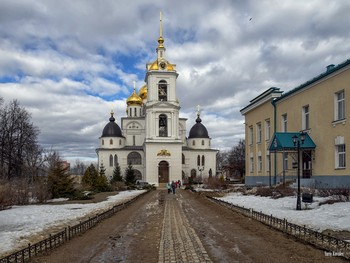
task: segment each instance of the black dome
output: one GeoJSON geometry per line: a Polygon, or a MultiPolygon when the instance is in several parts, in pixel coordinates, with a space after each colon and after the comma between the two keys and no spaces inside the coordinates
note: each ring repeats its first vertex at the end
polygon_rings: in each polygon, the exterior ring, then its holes
{"type": "Polygon", "coordinates": [[[209,138],[208,132],[206,128],[201,122],[202,121],[199,116],[198,116],[196,120],[196,124],[192,127],[189,134],[189,138],[209,138]]]}
{"type": "Polygon", "coordinates": [[[110,122],[105,126],[103,130],[101,138],[102,137],[123,137],[122,134],[120,127],[115,123],[115,119],[112,114],[109,120],[110,122]]]}

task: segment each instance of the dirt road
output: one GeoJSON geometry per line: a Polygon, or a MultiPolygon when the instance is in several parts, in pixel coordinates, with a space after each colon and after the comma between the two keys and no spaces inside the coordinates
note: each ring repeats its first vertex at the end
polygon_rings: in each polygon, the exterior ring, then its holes
{"type": "Polygon", "coordinates": [[[349,262],[341,258],[325,256],[325,252],[298,242],[257,222],[209,201],[204,196],[182,190],[178,191],[175,195],[166,193],[166,189],[151,192],[133,204],[84,234],[59,247],[49,255],[38,257],[30,262],[36,263],[75,262],[211,262],[299,262],[349,262]]]}

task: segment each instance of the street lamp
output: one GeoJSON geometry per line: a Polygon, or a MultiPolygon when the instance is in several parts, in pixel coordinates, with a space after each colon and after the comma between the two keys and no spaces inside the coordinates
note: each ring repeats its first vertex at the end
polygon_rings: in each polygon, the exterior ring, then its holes
{"type": "Polygon", "coordinates": [[[293,142],[295,147],[297,147],[297,174],[298,178],[297,182],[298,186],[297,193],[297,203],[296,210],[301,210],[301,202],[300,183],[300,141],[303,145],[305,140],[306,134],[303,132],[302,132],[298,135],[300,136],[294,135],[292,138],[293,142]]]}
{"type": "Polygon", "coordinates": [[[202,171],[204,170],[204,166],[198,166],[198,170],[200,173],[200,178],[199,179],[201,183],[202,181],[202,171]]]}

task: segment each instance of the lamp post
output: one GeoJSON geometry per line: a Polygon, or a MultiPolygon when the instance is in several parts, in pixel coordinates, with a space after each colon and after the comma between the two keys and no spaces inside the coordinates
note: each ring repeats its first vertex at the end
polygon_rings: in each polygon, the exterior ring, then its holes
{"type": "Polygon", "coordinates": [[[300,181],[300,141],[302,145],[303,143],[304,145],[305,137],[306,136],[304,132],[302,132],[298,135],[300,136],[294,135],[292,138],[293,142],[295,147],[297,147],[297,177],[298,175],[297,184],[298,185],[297,192],[297,203],[296,210],[301,210],[301,200],[300,181]]]}
{"type": "Polygon", "coordinates": [[[198,166],[198,170],[200,173],[200,178],[199,179],[201,183],[202,181],[202,171],[204,170],[204,166],[198,166]]]}

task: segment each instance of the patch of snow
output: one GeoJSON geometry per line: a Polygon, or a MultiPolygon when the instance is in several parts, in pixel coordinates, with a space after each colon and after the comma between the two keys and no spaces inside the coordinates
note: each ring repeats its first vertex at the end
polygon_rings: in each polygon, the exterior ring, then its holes
{"type": "Polygon", "coordinates": [[[336,231],[341,231],[343,230],[350,231],[350,202],[343,202],[331,204],[327,204],[319,206],[319,203],[328,199],[329,198],[314,197],[314,203],[307,205],[307,210],[303,202],[301,211],[296,210],[296,197],[287,197],[276,199],[265,197],[249,195],[243,195],[239,193],[232,193],[224,197],[216,198],[239,206],[243,206],[268,215],[272,215],[277,218],[284,219],[292,223],[307,227],[320,232],[324,230],[329,229],[336,231]]]}
{"type": "Polygon", "coordinates": [[[20,247],[28,245],[30,236],[37,235],[50,228],[55,227],[62,226],[62,230],[66,226],[75,224],[82,218],[91,214],[94,215],[107,210],[118,204],[122,203],[132,198],[145,192],[145,190],[134,190],[132,191],[123,191],[113,196],[108,197],[106,201],[97,203],[83,204],[79,204],[49,205],[51,204],[39,205],[14,206],[10,209],[0,211],[0,255],[2,255],[20,247]]]}

